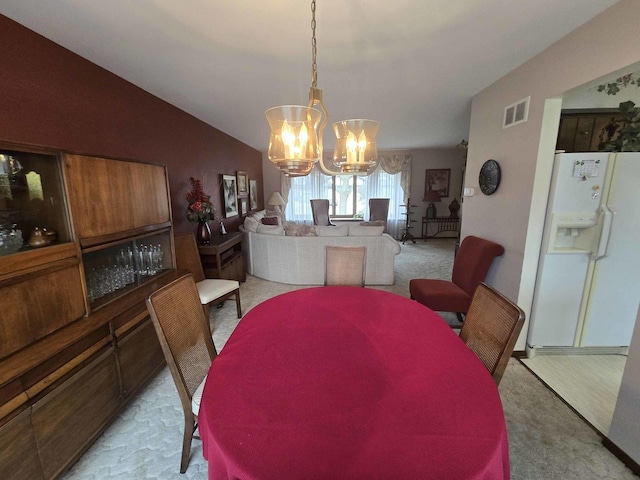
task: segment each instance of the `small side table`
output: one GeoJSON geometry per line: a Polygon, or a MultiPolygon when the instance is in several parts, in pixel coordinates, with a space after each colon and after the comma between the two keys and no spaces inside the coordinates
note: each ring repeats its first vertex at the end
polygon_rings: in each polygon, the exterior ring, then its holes
{"type": "Polygon", "coordinates": [[[198,249],[206,278],[219,278],[235,280],[242,282],[246,281],[246,277],[242,247],[243,234],[240,232],[230,232],[224,235],[217,233],[212,233],[209,245],[199,245],[198,249]]]}

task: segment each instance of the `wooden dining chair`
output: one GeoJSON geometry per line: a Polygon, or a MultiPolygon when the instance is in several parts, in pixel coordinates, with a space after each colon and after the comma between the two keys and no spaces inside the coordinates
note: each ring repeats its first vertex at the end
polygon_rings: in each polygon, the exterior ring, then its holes
{"type": "Polygon", "coordinates": [[[193,234],[182,234],[174,236],[176,263],[177,269],[184,269],[189,270],[192,274],[196,283],[201,302],[208,319],[208,306],[211,304],[218,304],[231,297],[235,297],[237,313],[237,318],[242,318],[239,284],[238,280],[218,279],[206,279],[200,258],[196,241],[193,234]]]}
{"type": "Polygon", "coordinates": [[[477,287],[460,333],[460,337],[476,354],[488,369],[497,385],[499,385],[516,342],[524,323],[525,315],[522,309],[495,289],[482,282],[477,287]]]}
{"type": "Polygon", "coordinates": [[[369,198],[369,221],[380,221],[384,222],[385,230],[387,223],[390,198],[369,198]]]}
{"type": "Polygon", "coordinates": [[[335,225],[330,221],[329,212],[329,199],[311,199],[310,201],[314,225],[324,226],[328,226],[335,225]]]}
{"type": "Polygon", "coordinates": [[[191,274],[186,274],[153,293],[145,301],[161,346],[179,395],[184,415],[184,432],[180,470],[183,474],[188,467],[192,438],[197,426],[197,420],[202,394],[208,371],[217,353],[209,329],[209,323],[202,308],[196,284],[191,274]]]}
{"type": "Polygon", "coordinates": [[[344,285],[365,286],[366,262],[366,247],[362,246],[326,246],[325,277],[324,285],[344,285]]]}
{"type": "Polygon", "coordinates": [[[489,240],[473,236],[466,236],[462,242],[455,257],[453,267],[451,280],[432,279],[426,278],[411,279],[409,283],[410,297],[422,304],[435,311],[450,312],[456,313],[459,320],[463,322],[463,314],[466,314],[476,288],[479,283],[484,281],[494,259],[504,253],[504,248],[500,245],[489,240]]]}

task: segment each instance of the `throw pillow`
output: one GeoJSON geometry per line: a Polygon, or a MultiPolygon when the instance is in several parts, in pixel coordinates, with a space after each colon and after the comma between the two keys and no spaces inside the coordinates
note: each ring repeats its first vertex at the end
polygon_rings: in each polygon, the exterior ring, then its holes
{"type": "Polygon", "coordinates": [[[288,236],[298,236],[298,233],[300,226],[293,222],[288,222],[284,225],[285,235],[288,236]]]}
{"type": "Polygon", "coordinates": [[[298,232],[298,236],[305,237],[313,236],[317,236],[316,230],[316,226],[314,225],[302,225],[299,230],[298,232]]]}
{"type": "Polygon", "coordinates": [[[252,215],[245,217],[244,224],[243,223],[245,230],[252,232],[256,232],[257,228],[260,224],[259,220],[255,217],[255,216],[252,215]]]}
{"type": "Polygon", "coordinates": [[[294,222],[288,222],[284,225],[285,235],[288,236],[298,236],[303,237],[312,236],[316,236],[315,226],[311,225],[297,224],[294,222]]]}
{"type": "Polygon", "coordinates": [[[367,226],[353,225],[349,225],[349,236],[381,236],[384,230],[384,226],[367,226]]]}
{"type": "Polygon", "coordinates": [[[265,217],[261,219],[261,223],[264,225],[279,225],[279,218],[275,216],[271,217],[265,217]]]}
{"type": "Polygon", "coordinates": [[[277,217],[280,219],[280,223],[282,224],[286,221],[285,220],[284,212],[280,210],[272,210],[266,209],[265,211],[264,209],[265,215],[263,216],[268,217],[277,217]]]}
{"type": "Polygon", "coordinates": [[[260,233],[272,235],[284,235],[284,228],[280,225],[264,225],[260,224],[257,228],[257,233],[260,233]]]}
{"type": "Polygon", "coordinates": [[[320,237],[331,237],[348,236],[348,225],[341,225],[339,226],[316,226],[316,235],[320,237]]]}

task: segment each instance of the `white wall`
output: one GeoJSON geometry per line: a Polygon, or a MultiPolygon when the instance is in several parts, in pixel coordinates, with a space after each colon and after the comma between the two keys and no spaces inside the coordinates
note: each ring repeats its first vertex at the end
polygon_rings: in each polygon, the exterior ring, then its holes
{"type": "Polygon", "coordinates": [[[455,198],[461,204],[461,195],[462,181],[464,172],[466,151],[458,148],[434,148],[430,149],[415,149],[408,152],[412,157],[412,178],[410,192],[411,205],[415,205],[413,219],[417,220],[410,231],[415,237],[421,236],[421,227],[422,217],[426,215],[428,203],[423,201],[425,189],[425,170],[430,169],[450,169],[449,197],[442,197],[441,202],[435,204],[438,216],[450,216],[448,206],[455,198]]]}
{"type": "Polygon", "coordinates": [[[640,64],[636,64],[625,68],[620,71],[614,72],[593,82],[591,82],[567,93],[563,97],[562,108],[567,109],[618,108],[620,103],[631,100],[637,105],[640,105],[640,86],[636,85],[629,85],[623,88],[615,95],[608,95],[597,90],[598,85],[612,82],[626,74],[632,74],[634,79],[640,80],[640,64]]]}
{"type": "MultiPolygon", "coordinates": [[[[560,110],[558,100],[564,93],[640,61],[640,44],[632,39],[637,39],[640,22],[640,2],[636,0],[623,0],[610,8],[475,96],[472,101],[466,186],[478,188],[478,173],[483,162],[490,158],[497,160],[502,168],[502,182],[497,192],[492,197],[479,194],[465,199],[462,229],[462,236],[473,234],[496,241],[505,247],[506,253],[497,259],[487,281],[520,304],[528,315],[530,311],[533,281],[535,277],[546,202],[556,138],[548,132],[557,131],[560,110]],[[530,95],[529,121],[506,129],[502,128],[504,107],[530,95]]],[[[526,325],[516,346],[516,350],[524,349],[526,325]]]]}

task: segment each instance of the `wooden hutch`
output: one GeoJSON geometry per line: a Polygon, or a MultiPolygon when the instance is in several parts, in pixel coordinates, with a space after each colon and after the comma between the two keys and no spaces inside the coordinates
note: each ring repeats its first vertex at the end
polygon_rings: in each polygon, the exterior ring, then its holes
{"type": "Polygon", "coordinates": [[[175,277],[175,266],[171,214],[166,167],[158,165],[81,155],[3,143],[0,150],[0,478],[23,479],[50,479],[64,471],[86,450],[131,399],[164,365],[164,358],[146,308],[145,297],[175,277]]]}

